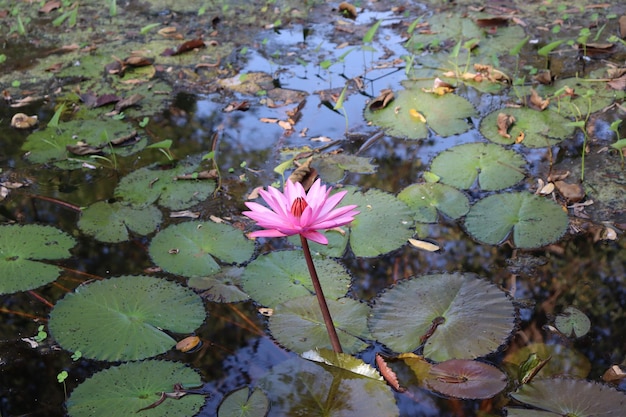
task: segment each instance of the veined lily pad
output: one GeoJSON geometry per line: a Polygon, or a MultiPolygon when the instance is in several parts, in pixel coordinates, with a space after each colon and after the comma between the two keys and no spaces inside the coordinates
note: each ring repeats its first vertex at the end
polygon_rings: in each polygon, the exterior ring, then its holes
{"type": "Polygon", "coordinates": [[[482,190],[500,190],[514,185],[523,179],[525,175],[524,168],[526,161],[521,155],[512,150],[508,150],[495,144],[477,143],[470,143],[457,146],[442,152],[433,159],[430,170],[441,178],[441,182],[461,189],[470,189],[478,179],[478,184],[482,190]]]}
{"type": "Polygon", "coordinates": [[[135,205],[144,206],[158,201],[158,204],[172,210],[182,210],[205,200],[211,195],[215,188],[214,182],[210,180],[179,179],[179,177],[193,174],[199,166],[198,162],[189,160],[179,162],[173,169],[160,169],[155,165],[138,169],[121,179],[115,191],[115,196],[122,198],[125,202],[135,205]]]}
{"type": "Polygon", "coordinates": [[[163,330],[178,333],[191,333],[204,322],[206,314],[201,298],[190,290],[170,281],[146,276],[122,276],[81,286],[73,293],[68,294],[56,304],[50,315],[49,328],[52,335],[63,348],[70,351],[82,351],[82,357],[113,361],[137,360],[151,357],[167,351],[175,345],[176,341],[163,330]]]}
{"type": "Polygon", "coordinates": [[[238,267],[225,267],[213,275],[200,277],[192,277],[187,281],[188,286],[197,290],[204,291],[199,295],[205,299],[212,302],[233,303],[248,300],[250,297],[238,287],[244,268],[238,267]]]}
{"type": "Polygon", "coordinates": [[[554,111],[550,110],[539,111],[528,108],[508,108],[498,110],[486,116],[482,121],[480,125],[480,131],[486,138],[495,143],[507,145],[515,143],[517,138],[523,135],[523,139],[520,143],[526,147],[535,148],[548,147],[556,144],[573,135],[574,128],[568,119],[554,111]],[[515,121],[506,133],[511,137],[506,137],[499,133],[497,120],[500,112],[514,117],[515,121]]]}
{"type": "Polygon", "coordinates": [[[494,285],[472,274],[433,274],[402,281],[376,298],[369,321],[370,330],[375,338],[396,352],[412,352],[423,344],[423,353],[425,357],[437,361],[443,361],[451,359],[471,359],[486,355],[498,349],[510,335],[513,330],[515,322],[515,309],[512,303],[501,290],[494,285]]]}
{"type": "MultiPolygon", "coordinates": [[[[291,299],[314,294],[313,287],[304,256],[301,251],[276,251],[259,257],[246,266],[241,279],[243,289],[258,303],[273,308],[278,304],[291,299]]],[[[346,296],[350,283],[350,277],[342,266],[329,259],[315,258],[314,262],[326,299],[336,299],[346,296]]]]}
{"type": "Polygon", "coordinates": [[[426,385],[432,390],[451,397],[463,399],[486,399],[494,397],[506,387],[508,381],[506,375],[496,367],[479,361],[458,359],[452,359],[433,365],[430,370],[428,376],[425,380],[426,385]]]}
{"type": "Polygon", "coordinates": [[[268,398],[262,390],[256,388],[251,394],[249,388],[245,387],[229,393],[223,400],[218,409],[217,417],[263,417],[267,415],[270,405],[268,398]]]}
{"type": "Polygon", "coordinates": [[[516,192],[491,195],[477,202],[466,216],[465,225],[468,233],[478,241],[493,245],[497,245],[503,242],[512,231],[512,241],[516,248],[535,248],[547,245],[556,241],[566,232],[568,224],[568,216],[559,205],[545,198],[525,192],[516,192]]]}
{"type": "Polygon", "coordinates": [[[78,227],[85,233],[94,237],[100,241],[113,243],[125,241],[129,239],[129,230],[140,235],[147,235],[155,230],[162,220],[162,215],[159,209],[153,205],[142,207],[132,207],[119,202],[110,203],[103,201],[95,203],[84,209],[78,222],[78,227]]]}
{"type": "Polygon", "coordinates": [[[306,416],[351,417],[376,416],[381,417],[397,417],[399,413],[391,388],[383,382],[372,379],[337,367],[320,364],[300,358],[293,358],[276,366],[259,382],[259,386],[264,389],[271,401],[271,407],[270,416],[286,416],[299,415],[306,416]]]}
{"type": "Polygon", "coordinates": [[[174,384],[180,384],[184,390],[201,386],[202,382],[199,374],[191,368],[179,363],[156,360],[126,363],[119,366],[112,367],[97,373],[79,385],[71,394],[66,404],[69,417],[98,417],[143,415],[154,417],[190,416],[199,412],[205,401],[205,397],[201,395],[188,394],[175,400],[171,398],[167,399],[157,406],[140,413],[140,410],[151,405],[159,400],[162,393],[175,393],[174,384]]]}
{"type": "Polygon", "coordinates": [[[475,116],[476,112],[471,103],[465,99],[454,94],[448,94],[441,96],[424,92],[420,89],[428,87],[428,83],[423,82],[412,85],[409,89],[398,92],[394,100],[384,108],[379,110],[372,110],[368,107],[365,111],[366,120],[385,129],[388,134],[397,137],[412,139],[426,139],[429,133],[428,127],[432,129],[440,136],[444,137],[462,133],[468,130],[470,126],[466,120],[470,117],[475,116]]]}
{"type": "Polygon", "coordinates": [[[73,238],[60,230],[49,226],[31,225],[1,225],[0,230],[0,294],[7,294],[32,289],[54,281],[59,276],[60,268],[54,265],[47,264],[39,261],[66,258],[70,256],[69,250],[77,243],[73,238]]]}
{"type": "MultiPolygon", "coordinates": [[[[272,335],[280,344],[291,350],[301,353],[316,348],[325,348],[330,349],[331,345],[316,296],[306,296],[287,301],[275,307],[269,323],[269,328],[272,335]]],[[[360,339],[369,337],[367,326],[367,317],[370,311],[368,305],[346,297],[338,300],[332,299],[327,299],[328,306],[342,346],[346,353],[355,353],[367,347],[366,343],[360,339]]]]}
{"type": "Polygon", "coordinates": [[[440,212],[449,217],[455,219],[465,215],[469,210],[469,201],[466,195],[455,188],[444,184],[436,183],[422,183],[420,184],[412,184],[401,191],[398,195],[398,199],[406,203],[415,213],[414,217],[417,222],[426,223],[436,223],[438,220],[438,213],[440,212]]]}
{"type": "Polygon", "coordinates": [[[199,277],[214,274],[220,269],[213,256],[227,263],[241,263],[246,261],[252,256],[254,249],[254,243],[244,237],[240,231],[227,224],[220,224],[212,222],[190,221],[170,226],[158,233],[152,240],[149,250],[150,256],[156,264],[168,272],[188,277],[199,277]]]}
{"type": "Polygon", "coordinates": [[[626,406],[626,395],[609,386],[578,379],[570,379],[556,378],[535,380],[529,384],[522,385],[519,390],[512,394],[512,397],[519,401],[538,408],[531,410],[511,407],[507,409],[509,417],[559,417],[563,416],[586,417],[623,417],[626,406]]]}

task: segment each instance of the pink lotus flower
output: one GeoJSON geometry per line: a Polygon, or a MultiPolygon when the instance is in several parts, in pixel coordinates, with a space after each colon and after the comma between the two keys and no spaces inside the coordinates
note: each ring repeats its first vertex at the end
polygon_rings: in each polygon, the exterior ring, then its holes
{"type": "Polygon", "coordinates": [[[244,215],[256,221],[259,226],[265,229],[250,233],[249,237],[282,237],[300,234],[306,238],[321,244],[328,244],[328,238],[318,230],[330,229],[350,223],[359,212],[354,209],[358,206],[352,205],[335,208],[348,191],[340,191],[330,196],[331,186],[327,189],[318,178],[307,193],[299,182],[295,183],[287,180],[284,193],[275,188],[270,186],[267,191],[263,190],[259,193],[270,208],[254,202],[245,202],[246,206],[252,211],[243,211],[244,215]]]}

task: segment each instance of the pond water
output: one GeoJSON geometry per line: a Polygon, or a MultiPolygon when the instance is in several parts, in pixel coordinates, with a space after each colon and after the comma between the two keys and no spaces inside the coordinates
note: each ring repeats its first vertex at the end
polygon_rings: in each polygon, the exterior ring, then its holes
{"type": "MultiPolygon", "coordinates": [[[[100,371],[123,365],[127,357],[106,358],[53,338],[50,315],[61,300],[114,277],[148,275],[200,293],[206,320],[184,332],[163,326],[175,341],[194,333],[203,346],[186,354],[169,346],[163,353],[133,357],[139,365],[150,357],[188,365],[202,379],[199,390],[137,414],[155,415],[167,405],[170,415],[214,416],[228,394],[241,387],[262,388],[270,399],[269,415],[368,415],[349,407],[375,398],[376,416],[503,416],[506,408],[545,404],[537,393],[536,404],[511,395],[519,389],[517,366],[535,352],[549,363],[537,378],[567,377],[596,382],[610,391],[607,415],[619,415],[624,400],[625,379],[603,382],[603,374],[614,365],[626,369],[626,255],[623,233],[626,223],[626,176],[619,149],[610,146],[626,135],[624,89],[608,87],[607,69],[620,68],[626,57],[626,5],[586,6],[584,2],[484,8],[471,3],[359,2],[355,19],[341,14],[339,2],[188,2],[184,5],[164,2],[62,2],[48,10],[0,0],[3,43],[0,84],[6,98],[0,105],[0,218],[1,224],[53,226],[74,242],[68,256],[47,257],[21,252],[13,229],[1,228],[0,325],[0,416],[68,416],[67,397],[100,371]],[[254,293],[230,300],[253,287],[241,284],[242,270],[285,249],[299,254],[299,243],[290,239],[258,239],[250,256],[232,262],[210,250],[227,278],[215,282],[198,273],[185,274],[194,260],[171,266],[160,261],[154,241],[158,234],[193,221],[197,231],[222,221],[237,237],[220,237],[229,252],[243,251],[249,242],[238,241],[256,226],[243,215],[244,202],[257,187],[278,186],[296,167],[289,159],[302,163],[310,156],[322,180],[349,191],[347,200],[358,202],[363,220],[345,229],[352,249],[336,253],[348,240],[334,231],[329,253],[314,245],[316,263],[335,262],[347,273],[346,296],[372,309],[360,318],[370,326],[353,355],[374,366],[377,353],[387,357],[406,392],[395,391],[385,385],[371,392],[329,366],[302,365],[292,344],[306,343],[306,337],[273,334],[261,307],[286,308],[259,302],[254,293]],[[452,398],[429,385],[423,374],[395,357],[406,352],[424,353],[432,366],[443,347],[427,354],[427,340],[403,351],[381,335],[392,331],[403,341],[413,329],[375,329],[386,295],[426,274],[476,274],[486,286],[476,298],[495,290],[516,315],[495,348],[467,356],[505,371],[505,386],[492,395],[452,398]],[[470,208],[490,196],[517,195],[549,201],[559,208],[552,219],[568,216],[563,229],[534,245],[520,247],[517,235],[489,244],[475,234],[467,211],[456,216],[443,212],[444,202],[433,202],[439,211],[434,222],[422,221],[401,193],[414,183],[426,184],[432,173],[447,185],[449,171],[435,169],[436,157],[460,145],[493,142],[482,122],[495,112],[525,111],[531,85],[552,101],[548,110],[574,125],[560,138],[555,125],[539,129],[517,117],[527,136],[522,142],[500,144],[524,158],[520,179],[502,187],[484,188],[485,176],[460,189],[470,208]],[[208,173],[209,179],[192,178],[190,193],[146,198],[176,163],[191,167],[183,173],[208,173]],[[58,266],[58,277],[14,291],[35,272],[11,266],[19,256],[58,266]],[[159,214],[100,212],[89,232],[84,220],[95,203],[133,202],[135,209],[157,208],[159,214]],[[555,82],[567,80],[579,90],[566,110],[560,95],[531,78],[549,67],[555,82]],[[462,81],[479,59],[509,75],[508,80],[462,81]],[[402,118],[391,124],[375,117],[385,113],[421,113],[429,127],[423,137],[402,118]],[[440,110],[438,94],[425,95],[439,76],[456,87],[445,95],[463,99],[440,110]],[[591,325],[580,335],[566,334],[562,323],[580,312],[591,325]],[[155,167],[147,181],[124,193],[120,185],[147,166],[155,167]],[[10,127],[11,118],[17,112],[38,116],[38,125],[28,129],[10,127]],[[586,194],[578,199],[565,189],[543,190],[545,183],[582,183],[586,194]],[[65,134],[97,148],[92,154],[66,151],[65,134]],[[394,91],[395,99],[376,112],[369,107],[386,88],[394,91]],[[123,222],[131,229],[129,236],[115,241],[100,238],[123,222]],[[155,60],[137,69],[124,60],[134,53],[155,60]],[[408,237],[436,244],[437,251],[421,250],[406,242],[408,237]],[[198,400],[202,406],[184,412],[169,403],[198,400]],[[154,216],[155,226],[142,233],[132,227],[154,216]],[[137,104],[112,108],[136,92],[142,95],[137,104]],[[99,107],[86,102],[117,94],[113,103],[99,107]],[[137,132],[118,149],[111,141],[131,131],[137,132]],[[202,48],[178,46],[192,39],[202,39],[202,48]],[[581,40],[598,54],[576,52],[581,40]],[[57,149],[49,157],[34,138],[57,149]],[[478,51],[461,45],[477,36],[478,51]],[[530,144],[535,134],[551,146],[530,144]],[[95,120],[106,120],[105,128],[95,128],[95,120]],[[382,226],[363,224],[379,217],[382,226]],[[466,102],[473,113],[460,114],[466,102]],[[551,51],[541,49],[560,39],[551,51]]],[[[505,206],[481,215],[496,224],[504,217],[518,228],[524,213],[505,206]]],[[[85,326],[95,338],[117,336],[84,307],[85,326]]],[[[538,229],[553,229],[556,222],[533,207],[526,223],[541,222],[538,229]]],[[[444,342],[465,349],[465,339],[482,339],[470,329],[444,342]]],[[[397,320],[417,319],[421,306],[408,302],[397,320]]],[[[512,162],[501,158],[494,177],[505,177],[512,162]]],[[[180,322],[197,320],[191,303],[180,322]]],[[[592,416],[594,412],[560,410],[560,415],[592,416]]],[[[486,175],[494,166],[481,164],[474,171],[486,175]]],[[[178,311],[175,292],[165,310],[178,311]]],[[[120,415],[109,411],[69,415],[120,415]]],[[[66,333],[81,332],[82,323],[66,333]]]]}

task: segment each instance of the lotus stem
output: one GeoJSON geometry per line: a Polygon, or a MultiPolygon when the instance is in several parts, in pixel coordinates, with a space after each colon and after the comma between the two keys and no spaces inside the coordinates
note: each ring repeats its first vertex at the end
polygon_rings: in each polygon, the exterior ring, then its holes
{"type": "Polygon", "coordinates": [[[304,254],[311,278],[314,289],[326,327],[334,352],[339,353],[343,352],[331,315],[327,305],[317,273],[313,261],[307,240],[302,234],[300,237],[304,254]]]}

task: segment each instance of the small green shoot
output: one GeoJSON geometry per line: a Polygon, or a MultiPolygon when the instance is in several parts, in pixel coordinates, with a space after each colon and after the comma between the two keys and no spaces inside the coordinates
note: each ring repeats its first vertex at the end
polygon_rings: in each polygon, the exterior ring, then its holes
{"type": "Polygon", "coordinates": [[[20,35],[24,35],[26,34],[26,30],[23,22],[20,15],[18,15],[17,18],[17,31],[20,35]]]}
{"type": "Polygon", "coordinates": [[[18,80],[14,80],[13,82],[12,80],[11,86],[15,88],[19,88],[21,86],[21,82],[18,80]]]}
{"type": "Polygon", "coordinates": [[[538,54],[541,56],[546,57],[550,54],[549,53],[555,49],[565,41],[563,40],[559,40],[550,43],[544,46],[538,50],[538,54]]]}
{"type": "Polygon", "coordinates": [[[344,115],[346,126],[346,133],[348,130],[349,126],[349,122],[347,113],[344,106],[345,97],[348,86],[347,82],[338,98],[336,103],[332,109],[337,110],[341,109],[344,115]]]}
{"type": "Polygon", "coordinates": [[[383,20],[379,20],[367,31],[363,38],[363,43],[370,43],[372,42],[377,31],[383,20]]]}
{"type": "Polygon", "coordinates": [[[144,35],[151,31],[153,29],[162,25],[159,23],[152,23],[145,26],[140,29],[140,34],[144,35]]]}
{"type": "Polygon", "coordinates": [[[82,352],[78,350],[74,352],[71,357],[72,360],[75,361],[80,360],[78,359],[82,358],[82,352]]]}
{"type": "Polygon", "coordinates": [[[149,117],[145,117],[138,123],[140,127],[145,128],[149,122],[149,117]]]}
{"type": "Polygon", "coordinates": [[[170,139],[166,139],[159,142],[154,143],[150,145],[146,146],[146,149],[157,149],[161,152],[167,157],[169,161],[173,161],[174,160],[174,156],[171,151],[170,149],[172,145],[173,141],[170,139]]]}
{"type": "Polygon", "coordinates": [[[58,382],[63,384],[65,398],[67,398],[67,390],[65,381],[68,377],[69,376],[68,372],[64,370],[57,374],[57,378],[58,382]]]}
{"type": "Polygon", "coordinates": [[[109,13],[110,17],[115,17],[117,14],[117,9],[116,0],[110,0],[109,7],[109,13]]]}
{"type": "Polygon", "coordinates": [[[4,63],[4,61],[5,63],[7,58],[5,54],[0,54],[0,64],[4,63]]]}
{"type": "Polygon", "coordinates": [[[115,120],[124,120],[126,116],[124,112],[120,112],[120,113],[114,115],[111,117],[115,120]]]}
{"type": "Polygon", "coordinates": [[[623,120],[619,119],[610,124],[610,130],[615,132],[617,138],[616,142],[611,145],[610,146],[618,151],[620,155],[622,168],[623,170],[624,164],[624,149],[622,149],[626,147],[626,138],[621,138],[619,130],[619,126],[620,126],[623,120]]]}
{"type": "Polygon", "coordinates": [[[45,327],[44,325],[40,325],[38,328],[38,332],[36,336],[34,338],[35,341],[39,343],[43,342],[47,337],[48,335],[46,331],[45,332],[45,327]]]}
{"type": "Polygon", "coordinates": [[[65,109],[65,105],[63,102],[57,109],[54,114],[49,123],[48,122],[48,126],[53,127],[58,129],[59,125],[60,118],[65,109]]]}

